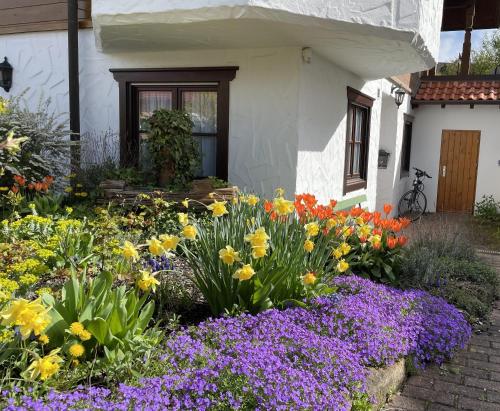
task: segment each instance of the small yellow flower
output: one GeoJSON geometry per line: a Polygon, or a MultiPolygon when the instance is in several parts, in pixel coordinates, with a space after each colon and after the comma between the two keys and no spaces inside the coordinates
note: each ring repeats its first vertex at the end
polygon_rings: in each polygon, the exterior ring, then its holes
{"type": "Polygon", "coordinates": [[[349,268],[349,264],[343,259],[339,261],[337,265],[337,270],[341,273],[342,273],[346,272],[349,268]]]}
{"type": "Polygon", "coordinates": [[[59,371],[60,367],[59,363],[63,362],[63,359],[58,354],[61,348],[51,351],[48,355],[33,361],[27,369],[30,375],[30,379],[34,380],[39,377],[43,381],[48,379],[59,371]]]}
{"type": "Polygon", "coordinates": [[[82,356],[85,352],[85,349],[82,344],[76,343],[72,345],[71,345],[68,351],[71,356],[77,358],[82,356]]]}
{"type": "Polygon", "coordinates": [[[81,188],[84,186],[80,183],[77,183],[76,186],[77,188],[81,188]]]}
{"type": "Polygon", "coordinates": [[[139,257],[139,254],[137,250],[134,245],[130,242],[126,240],[122,249],[122,256],[128,260],[136,261],[139,257]]]}
{"type": "Polygon", "coordinates": [[[189,221],[188,214],[184,213],[178,213],[178,219],[179,223],[183,226],[185,226],[189,224],[189,221]]]}
{"type": "Polygon", "coordinates": [[[51,322],[51,318],[48,313],[49,309],[45,308],[41,303],[41,298],[36,299],[38,300],[30,301],[23,299],[13,300],[5,309],[0,312],[0,317],[2,320],[2,325],[11,326],[18,326],[23,340],[27,339],[32,333],[36,336],[39,336],[51,322]]]}
{"type": "Polygon", "coordinates": [[[159,256],[165,253],[165,249],[163,248],[162,243],[161,241],[155,238],[151,238],[153,239],[147,241],[147,243],[150,253],[156,256],[159,256]]]}
{"type": "Polygon", "coordinates": [[[8,191],[11,189],[8,187],[2,186],[1,188],[0,186],[0,191],[5,191],[3,192],[8,191]]]}
{"type": "Polygon", "coordinates": [[[265,257],[267,254],[268,245],[264,246],[256,246],[252,247],[252,257],[255,259],[257,259],[265,257]]]}
{"type": "Polygon", "coordinates": [[[182,235],[187,239],[191,240],[195,240],[197,235],[197,228],[191,225],[187,225],[183,228],[182,233],[182,235]]]}
{"type": "Polygon", "coordinates": [[[274,191],[276,192],[276,196],[279,197],[283,197],[285,194],[285,190],[282,188],[278,188],[274,191]]]}
{"type": "Polygon", "coordinates": [[[317,278],[315,274],[311,272],[308,273],[302,277],[303,283],[306,285],[314,285],[317,280],[317,278]]]}
{"type": "Polygon", "coordinates": [[[85,331],[85,329],[82,323],[78,322],[73,322],[70,326],[69,330],[71,333],[72,334],[76,336],[80,336],[83,331],[85,331]]]}
{"type": "Polygon", "coordinates": [[[170,235],[161,235],[160,238],[161,239],[163,248],[167,251],[174,250],[177,248],[179,241],[180,243],[180,239],[178,236],[170,235]]]}
{"type": "Polygon", "coordinates": [[[226,201],[221,202],[217,201],[214,201],[213,203],[208,206],[207,207],[208,210],[212,211],[214,217],[220,217],[226,214],[228,214],[228,211],[226,207],[226,201]]]}
{"type": "Polygon", "coordinates": [[[87,330],[83,330],[79,335],[81,341],[87,341],[91,339],[92,338],[92,334],[88,331],[87,330]]]}
{"type": "Polygon", "coordinates": [[[41,344],[45,345],[49,343],[49,337],[46,335],[41,335],[38,339],[41,344]]]}
{"type": "Polygon", "coordinates": [[[88,196],[88,193],[86,192],[81,192],[76,194],[79,194],[79,196],[84,197],[84,198],[88,196]]]}
{"type": "Polygon", "coordinates": [[[248,265],[245,265],[241,268],[237,270],[233,276],[233,278],[237,279],[241,281],[246,281],[252,278],[255,274],[255,272],[251,265],[247,264],[248,265]]]}
{"type": "Polygon", "coordinates": [[[310,240],[306,240],[304,244],[304,250],[309,253],[311,253],[313,250],[315,246],[314,242],[310,240]]]}
{"type": "Polygon", "coordinates": [[[63,190],[67,193],[69,193],[73,192],[73,188],[70,186],[67,187],[63,190]]]}
{"type": "Polygon", "coordinates": [[[351,250],[351,246],[348,244],[344,242],[339,247],[343,255],[348,255],[351,250]]]}
{"type": "Polygon", "coordinates": [[[273,201],[273,210],[280,216],[285,216],[291,214],[294,210],[295,209],[294,204],[292,201],[286,200],[282,197],[278,197],[280,198],[275,198],[273,201]]]}
{"type": "Polygon", "coordinates": [[[67,207],[66,206],[65,211],[67,214],[71,214],[73,212],[73,208],[69,207],[67,207]]]}
{"type": "Polygon", "coordinates": [[[137,286],[143,291],[147,291],[151,288],[153,292],[156,290],[156,286],[160,284],[160,283],[150,272],[146,271],[141,271],[141,275],[137,282],[137,286]]]}
{"type": "Polygon", "coordinates": [[[239,254],[239,252],[235,251],[232,246],[227,245],[225,248],[220,250],[219,253],[219,257],[224,263],[225,264],[230,266],[237,262],[241,261],[239,254]]]}
{"type": "Polygon", "coordinates": [[[335,259],[339,260],[343,255],[343,253],[341,249],[339,248],[337,248],[333,250],[332,254],[335,258],[335,259]]]}
{"type": "Polygon", "coordinates": [[[267,245],[267,241],[269,240],[269,237],[265,231],[265,228],[261,227],[260,227],[253,233],[246,236],[245,237],[245,241],[250,243],[253,247],[263,247],[267,245]]]}
{"type": "Polygon", "coordinates": [[[318,235],[319,233],[319,226],[317,223],[313,222],[312,223],[306,224],[304,227],[306,231],[308,237],[314,237],[318,235]]]}
{"type": "Polygon", "coordinates": [[[186,209],[189,208],[189,199],[186,198],[186,199],[182,201],[182,204],[186,209]]]}
{"type": "Polygon", "coordinates": [[[260,200],[259,197],[258,197],[254,195],[249,195],[247,199],[246,200],[249,205],[253,207],[257,204],[258,204],[260,200]]]}

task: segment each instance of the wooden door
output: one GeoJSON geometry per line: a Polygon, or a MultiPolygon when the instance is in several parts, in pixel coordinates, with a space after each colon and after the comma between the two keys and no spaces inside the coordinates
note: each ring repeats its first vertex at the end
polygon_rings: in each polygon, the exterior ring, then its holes
{"type": "Polygon", "coordinates": [[[443,130],[442,137],[440,163],[438,185],[437,208],[437,212],[462,212],[472,213],[474,209],[476,185],[480,140],[480,131],[460,130],[443,130]]]}

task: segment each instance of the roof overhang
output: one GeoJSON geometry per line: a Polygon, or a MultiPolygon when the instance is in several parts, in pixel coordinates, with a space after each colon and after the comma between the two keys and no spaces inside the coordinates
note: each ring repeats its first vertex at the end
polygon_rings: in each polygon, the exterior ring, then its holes
{"type": "Polygon", "coordinates": [[[92,9],[94,29],[98,48],[105,52],[125,52],[213,49],[230,49],[284,47],[310,47],[334,63],[366,79],[379,78],[427,69],[435,65],[438,54],[443,0],[414,0],[405,2],[405,8],[400,8],[397,3],[377,0],[172,0],[151,0],[139,2],[135,0],[94,0],[92,9]]]}
{"type": "Polygon", "coordinates": [[[444,6],[442,27],[442,31],[462,31],[466,29],[466,10],[475,3],[475,12],[473,29],[494,29],[500,27],[500,0],[444,0],[444,6]]]}

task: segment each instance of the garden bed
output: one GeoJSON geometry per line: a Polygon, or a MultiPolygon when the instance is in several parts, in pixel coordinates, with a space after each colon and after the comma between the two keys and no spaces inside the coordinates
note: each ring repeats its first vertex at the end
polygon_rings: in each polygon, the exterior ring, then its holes
{"type": "Polygon", "coordinates": [[[160,197],[169,202],[179,203],[187,198],[193,200],[192,205],[199,208],[211,204],[216,200],[223,201],[221,200],[229,201],[237,196],[237,187],[215,188],[213,187],[210,180],[197,180],[193,181],[191,190],[185,191],[175,192],[160,188],[151,188],[129,187],[124,180],[105,180],[99,185],[103,196],[97,201],[102,204],[108,204],[110,201],[126,205],[151,204],[152,198],[156,198],[160,197]]]}

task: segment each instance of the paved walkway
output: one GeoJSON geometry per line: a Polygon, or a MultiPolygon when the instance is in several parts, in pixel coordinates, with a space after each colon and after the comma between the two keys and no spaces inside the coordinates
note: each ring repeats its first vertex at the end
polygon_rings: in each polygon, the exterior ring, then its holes
{"type": "MultiPolygon", "coordinates": [[[[440,367],[431,367],[418,375],[410,378],[401,393],[393,397],[392,401],[383,410],[388,410],[442,411],[459,409],[477,411],[500,411],[500,302],[497,302],[491,317],[492,325],[488,332],[480,335],[474,335],[467,350],[459,353],[451,362],[440,367]]],[[[500,255],[490,254],[484,254],[483,257],[500,273],[500,255]]]]}

